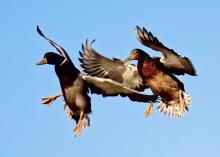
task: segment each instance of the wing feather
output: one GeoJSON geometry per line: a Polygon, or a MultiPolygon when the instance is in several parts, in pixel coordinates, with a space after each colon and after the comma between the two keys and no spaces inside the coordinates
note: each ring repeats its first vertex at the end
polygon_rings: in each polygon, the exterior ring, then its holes
{"type": "Polygon", "coordinates": [[[113,79],[118,82],[122,83],[123,80],[122,75],[125,70],[125,69],[124,65],[122,61],[120,62],[112,60],[101,55],[92,48],[92,44],[94,41],[89,44],[87,40],[86,41],[85,45],[82,45],[82,52],[80,52],[80,57],[81,55],[80,61],[82,64],[80,65],[84,68],[84,72],[88,73],[89,75],[94,76],[113,79]],[[117,77],[111,78],[114,76],[111,74],[113,74],[117,77]]]}
{"type": "Polygon", "coordinates": [[[82,77],[87,83],[89,88],[92,93],[101,94],[105,97],[106,96],[117,96],[119,95],[123,97],[129,97],[129,99],[133,101],[144,102],[148,102],[152,101],[152,102],[156,101],[157,97],[158,96],[152,95],[148,95],[137,91],[123,86],[122,84],[112,80],[111,79],[101,78],[86,75],[82,75],[82,77]]]}
{"type": "Polygon", "coordinates": [[[87,39],[86,43],[82,45],[82,52],[80,52],[80,58],[79,59],[81,63],[81,66],[84,70],[84,72],[92,76],[94,76],[102,78],[108,78],[123,84],[123,85],[136,90],[142,91],[147,88],[147,86],[143,84],[143,81],[137,71],[137,67],[129,64],[125,64],[122,60],[116,58],[110,59],[101,55],[93,48],[92,49],[92,44],[94,41],[89,44],[87,39]]]}
{"type": "Polygon", "coordinates": [[[37,32],[44,38],[53,46],[57,49],[57,50],[65,59],[63,62],[63,63],[68,60],[71,64],[72,62],[69,56],[65,50],[60,46],[56,43],[44,35],[40,29],[38,25],[37,27],[37,32]]]}
{"type": "Polygon", "coordinates": [[[162,52],[164,57],[160,60],[168,70],[173,73],[177,75],[182,75],[185,73],[189,74],[190,75],[196,75],[196,71],[192,63],[189,58],[182,56],[181,56],[172,49],[170,49],[165,46],[149,31],[148,31],[144,28],[142,29],[138,26],[137,25],[135,31],[137,39],[144,45],[156,51],[158,51],[162,52]]]}

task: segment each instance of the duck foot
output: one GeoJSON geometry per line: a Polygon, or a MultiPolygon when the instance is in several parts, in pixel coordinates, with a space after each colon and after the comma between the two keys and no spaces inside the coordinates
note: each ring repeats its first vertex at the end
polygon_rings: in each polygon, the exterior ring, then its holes
{"type": "Polygon", "coordinates": [[[76,136],[80,136],[82,128],[82,119],[84,115],[84,113],[82,112],[80,112],[80,117],[74,130],[75,137],[76,136]]]}
{"type": "Polygon", "coordinates": [[[62,94],[58,94],[58,95],[46,97],[42,98],[42,104],[45,104],[50,105],[59,97],[64,95],[62,94]]]}
{"type": "Polygon", "coordinates": [[[151,116],[153,113],[153,102],[150,102],[150,103],[145,112],[144,113],[145,116],[151,116]]]}

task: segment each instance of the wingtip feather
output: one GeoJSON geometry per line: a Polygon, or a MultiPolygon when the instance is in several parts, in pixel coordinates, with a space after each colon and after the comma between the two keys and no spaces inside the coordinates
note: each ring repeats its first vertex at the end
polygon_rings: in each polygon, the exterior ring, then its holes
{"type": "Polygon", "coordinates": [[[38,34],[39,34],[43,37],[45,38],[44,34],[43,34],[38,25],[37,26],[37,30],[38,34]]]}

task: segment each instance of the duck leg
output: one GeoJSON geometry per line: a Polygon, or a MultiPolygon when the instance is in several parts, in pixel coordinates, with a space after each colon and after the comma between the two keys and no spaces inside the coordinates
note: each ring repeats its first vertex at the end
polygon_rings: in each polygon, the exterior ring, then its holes
{"type": "Polygon", "coordinates": [[[152,100],[144,113],[145,116],[149,116],[152,115],[153,111],[153,103],[152,100]]]}
{"type": "Polygon", "coordinates": [[[56,95],[42,98],[42,104],[44,104],[51,105],[56,99],[57,98],[61,96],[63,96],[62,92],[61,94],[56,95]]]}
{"type": "Polygon", "coordinates": [[[82,121],[84,114],[83,110],[81,113],[80,111],[80,117],[74,130],[75,136],[80,136],[82,128],[82,121]]]}

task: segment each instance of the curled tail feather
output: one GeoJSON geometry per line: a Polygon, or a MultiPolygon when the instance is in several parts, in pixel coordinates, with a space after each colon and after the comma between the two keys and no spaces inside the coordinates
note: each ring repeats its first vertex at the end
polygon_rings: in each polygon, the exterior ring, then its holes
{"type": "Polygon", "coordinates": [[[82,124],[83,128],[86,128],[90,127],[90,119],[88,115],[89,114],[85,114],[82,120],[82,124]]]}
{"type": "Polygon", "coordinates": [[[166,115],[174,117],[180,117],[184,115],[188,110],[188,109],[191,105],[191,96],[185,93],[184,91],[180,90],[179,93],[179,100],[177,101],[169,101],[168,103],[163,101],[163,100],[160,101],[157,108],[158,108],[160,112],[162,112],[166,115]]]}

